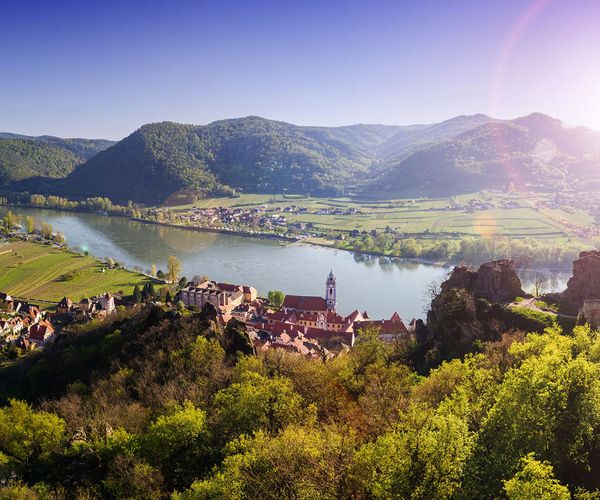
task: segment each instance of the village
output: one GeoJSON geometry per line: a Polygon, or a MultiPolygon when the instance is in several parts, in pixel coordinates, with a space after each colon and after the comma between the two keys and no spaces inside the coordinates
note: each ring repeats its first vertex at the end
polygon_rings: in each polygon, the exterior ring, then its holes
{"type": "MultiPolygon", "coordinates": [[[[337,287],[335,275],[331,271],[326,278],[324,296],[285,295],[280,304],[271,303],[268,299],[259,297],[256,289],[252,286],[221,283],[204,278],[197,278],[179,290],[173,298],[166,301],[166,306],[176,310],[199,311],[208,306],[213,306],[219,322],[224,328],[232,319],[243,323],[256,352],[272,349],[282,349],[312,358],[332,357],[337,353],[352,347],[361,331],[368,329],[376,329],[383,340],[390,341],[411,336],[415,327],[414,318],[407,326],[398,313],[393,313],[389,319],[371,319],[367,311],[360,312],[357,308],[348,315],[341,315],[337,310],[337,287]]],[[[6,293],[0,293],[0,341],[5,348],[18,348],[25,352],[43,348],[55,339],[58,334],[69,331],[69,326],[95,320],[110,319],[112,315],[139,305],[135,301],[121,295],[108,293],[74,302],[66,296],[56,304],[46,309],[22,299],[15,298],[6,293]]],[[[156,299],[144,290],[143,298],[150,302],[156,299]]]]}

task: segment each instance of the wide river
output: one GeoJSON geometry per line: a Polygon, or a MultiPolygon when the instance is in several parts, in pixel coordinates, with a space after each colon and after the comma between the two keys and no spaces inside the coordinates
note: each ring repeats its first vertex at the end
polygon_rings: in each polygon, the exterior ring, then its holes
{"type": "MultiPolygon", "coordinates": [[[[13,207],[12,211],[22,216],[29,215],[52,224],[53,228],[66,236],[68,245],[81,248],[100,258],[109,257],[131,268],[136,267],[146,270],[153,264],[164,271],[169,254],[181,259],[184,276],[206,275],[215,280],[232,283],[253,285],[264,296],[271,290],[282,290],[288,294],[324,295],[326,276],[332,269],[337,279],[338,310],[345,315],[354,309],[367,310],[371,318],[388,318],[396,310],[406,322],[415,317],[424,317],[424,312],[430,300],[426,292],[432,283],[442,281],[449,271],[448,267],[421,264],[383,257],[368,256],[345,251],[305,244],[281,246],[279,241],[193,231],[136,222],[126,218],[101,216],[96,214],[13,207]]],[[[564,289],[565,275],[554,276],[550,289],[564,289]]],[[[0,216],[6,212],[6,208],[0,207],[0,216]]]]}

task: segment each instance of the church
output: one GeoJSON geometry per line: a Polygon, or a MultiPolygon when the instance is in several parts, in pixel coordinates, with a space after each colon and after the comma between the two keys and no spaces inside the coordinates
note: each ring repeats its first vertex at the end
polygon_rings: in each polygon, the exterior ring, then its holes
{"type": "Polygon", "coordinates": [[[336,332],[348,332],[352,331],[354,322],[367,319],[357,310],[353,311],[350,315],[343,317],[336,312],[337,301],[336,294],[336,280],[332,270],[326,279],[325,290],[325,297],[313,296],[286,295],[280,311],[281,318],[277,318],[278,320],[303,326],[336,332]]]}

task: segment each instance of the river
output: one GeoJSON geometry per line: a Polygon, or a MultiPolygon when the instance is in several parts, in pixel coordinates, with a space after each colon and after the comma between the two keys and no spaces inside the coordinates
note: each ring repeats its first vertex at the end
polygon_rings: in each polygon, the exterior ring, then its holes
{"type": "MultiPolygon", "coordinates": [[[[396,310],[406,322],[415,317],[424,317],[424,312],[430,300],[427,291],[432,283],[441,282],[449,271],[449,267],[421,264],[397,259],[356,254],[346,251],[304,244],[281,246],[278,241],[204,232],[199,232],[131,221],[127,218],[84,213],[30,208],[12,207],[11,210],[21,216],[29,215],[51,224],[55,230],[65,234],[69,246],[82,249],[99,258],[110,257],[130,268],[150,269],[152,263],[164,271],[169,254],[177,256],[182,262],[182,274],[189,278],[195,275],[206,275],[217,281],[252,285],[264,296],[271,290],[282,290],[288,294],[324,295],[326,277],[332,269],[337,279],[338,310],[345,315],[355,309],[366,310],[372,318],[388,318],[396,310]]],[[[553,290],[564,289],[565,275],[554,275],[548,289],[553,290]]],[[[8,209],[0,206],[0,216],[8,209]]]]}

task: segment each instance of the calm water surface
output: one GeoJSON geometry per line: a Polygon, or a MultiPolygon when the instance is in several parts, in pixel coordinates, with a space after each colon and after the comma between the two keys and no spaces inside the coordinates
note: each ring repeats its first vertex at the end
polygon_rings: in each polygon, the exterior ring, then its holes
{"type": "MultiPolygon", "coordinates": [[[[141,223],[118,217],[108,217],[94,214],[26,208],[10,208],[21,216],[30,215],[47,222],[66,236],[68,245],[83,249],[100,258],[108,256],[129,267],[137,266],[144,270],[149,269],[153,263],[160,269],[165,269],[168,255],[175,255],[181,260],[184,276],[205,275],[219,281],[253,285],[263,296],[273,289],[280,289],[290,294],[324,295],[326,277],[331,268],[337,278],[338,310],[345,315],[356,308],[367,311],[372,318],[389,317],[395,310],[407,321],[414,317],[422,317],[429,300],[426,292],[431,283],[442,281],[451,268],[420,264],[382,257],[366,256],[340,250],[299,244],[283,247],[277,241],[191,231],[141,223]]],[[[554,276],[550,289],[564,289],[564,275],[554,276]]],[[[0,207],[0,213],[7,211],[0,207]]]]}

